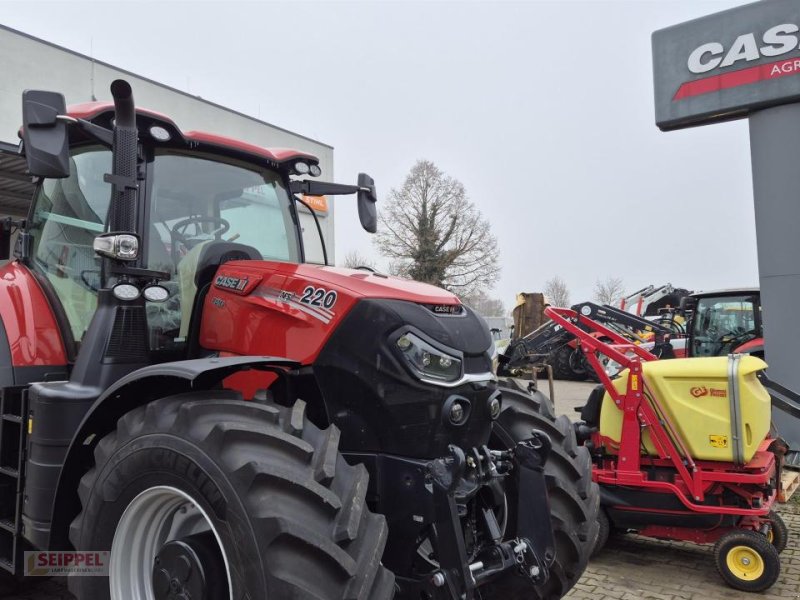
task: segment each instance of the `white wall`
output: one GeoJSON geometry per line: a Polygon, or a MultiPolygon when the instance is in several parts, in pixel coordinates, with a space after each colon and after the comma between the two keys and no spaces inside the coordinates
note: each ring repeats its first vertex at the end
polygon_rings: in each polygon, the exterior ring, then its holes
{"type": "MultiPolygon", "coordinates": [[[[333,147],[203,100],[144,78],[4,27],[0,27],[0,141],[17,144],[17,132],[21,123],[21,94],[24,89],[44,89],[64,93],[68,105],[92,100],[92,76],[97,100],[111,100],[109,85],[114,79],[124,78],[132,85],[136,104],[169,115],[183,131],[200,130],[228,136],[265,147],[289,147],[312,153],[319,158],[324,180],[333,180],[333,147]]],[[[321,263],[322,257],[317,231],[310,214],[301,214],[308,261],[321,263]]],[[[329,213],[319,215],[331,264],[334,263],[334,234],[333,199],[328,197],[329,213]]]]}

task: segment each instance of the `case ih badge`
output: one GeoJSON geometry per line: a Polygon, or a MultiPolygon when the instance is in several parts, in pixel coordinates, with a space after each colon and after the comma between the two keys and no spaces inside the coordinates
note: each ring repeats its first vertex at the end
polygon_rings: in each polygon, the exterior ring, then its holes
{"type": "Polygon", "coordinates": [[[215,280],[215,287],[240,292],[246,288],[248,282],[248,278],[242,278],[223,275],[218,275],[215,280]]]}
{"type": "Polygon", "coordinates": [[[656,123],[663,130],[667,130],[745,117],[753,110],[800,100],[800,37],[800,3],[784,0],[757,2],[657,31],[652,36],[654,75],[656,123]]]}

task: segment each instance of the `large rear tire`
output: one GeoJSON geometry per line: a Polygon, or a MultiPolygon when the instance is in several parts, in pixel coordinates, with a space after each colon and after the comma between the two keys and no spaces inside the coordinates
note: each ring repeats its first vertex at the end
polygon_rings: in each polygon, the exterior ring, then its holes
{"type": "MultiPolygon", "coordinates": [[[[519,380],[501,377],[499,384],[502,394],[502,411],[494,426],[491,446],[498,449],[510,447],[519,441],[529,438],[533,429],[541,430],[549,435],[553,443],[551,454],[545,466],[545,476],[551,511],[551,522],[556,544],[556,557],[547,582],[532,592],[529,586],[523,587],[514,576],[493,583],[491,587],[481,591],[483,598],[495,600],[520,600],[534,598],[549,600],[560,598],[570,590],[584,571],[598,535],[599,488],[591,480],[591,461],[587,450],[577,444],[573,428],[567,416],[555,417],[552,402],[542,393],[531,394],[519,380]]],[[[506,488],[509,507],[509,528],[517,520],[516,488],[511,477],[506,488]]],[[[515,533],[512,529],[505,537],[512,537],[515,533]]]]}
{"type": "Polygon", "coordinates": [[[83,510],[71,525],[70,540],[77,549],[111,551],[110,577],[69,577],[70,589],[82,600],[145,600],[148,586],[158,585],[161,575],[168,584],[182,585],[192,577],[169,552],[179,552],[190,540],[202,537],[205,541],[194,549],[206,565],[222,565],[222,577],[206,577],[223,588],[212,593],[214,598],[289,599],[390,599],[394,593],[394,576],[380,564],[388,530],[383,516],[371,514],[365,505],[368,476],[363,465],[349,466],[338,451],[339,432],[334,426],[322,431],[307,421],[302,400],[289,409],[268,403],[245,402],[232,392],[199,392],[157,400],[122,416],[115,430],[102,439],[94,450],[95,465],[82,478],[78,491],[83,510]],[[180,567],[165,574],[152,568],[157,559],[180,567]]]}

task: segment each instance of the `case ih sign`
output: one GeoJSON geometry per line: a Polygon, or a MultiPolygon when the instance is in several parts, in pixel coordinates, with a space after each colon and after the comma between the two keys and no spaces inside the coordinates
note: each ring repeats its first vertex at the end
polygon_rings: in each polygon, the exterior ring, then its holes
{"type": "Polygon", "coordinates": [[[656,123],[662,131],[744,117],[753,110],[800,100],[800,2],[793,0],[765,0],[656,31],[652,36],[654,72],[656,123]]]}

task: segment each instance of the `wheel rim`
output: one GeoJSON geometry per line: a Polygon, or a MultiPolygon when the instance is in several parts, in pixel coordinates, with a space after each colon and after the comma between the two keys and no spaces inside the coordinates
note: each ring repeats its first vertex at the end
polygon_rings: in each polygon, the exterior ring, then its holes
{"type": "Polygon", "coordinates": [[[111,600],[158,600],[153,588],[153,566],[157,556],[166,543],[180,540],[210,531],[213,535],[224,563],[229,592],[228,597],[233,600],[229,561],[217,530],[204,510],[185,492],[169,486],[156,486],[142,492],[132,500],[125,510],[115,531],[110,555],[109,570],[109,580],[111,600]]]}
{"type": "Polygon", "coordinates": [[[765,569],[763,559],[757,551],[747,546],[735,546],[729,551],[726,558],[727,567],[732,574],[739,579],[751,581],[757,579],[763,574],[765,569]]]}
{"type": "Polygon", "coordinates": [[[772,527],[770,527],[770,528],[766,535],[767,540],[771,543],[774,543],[774,535],[772,527]]]}

